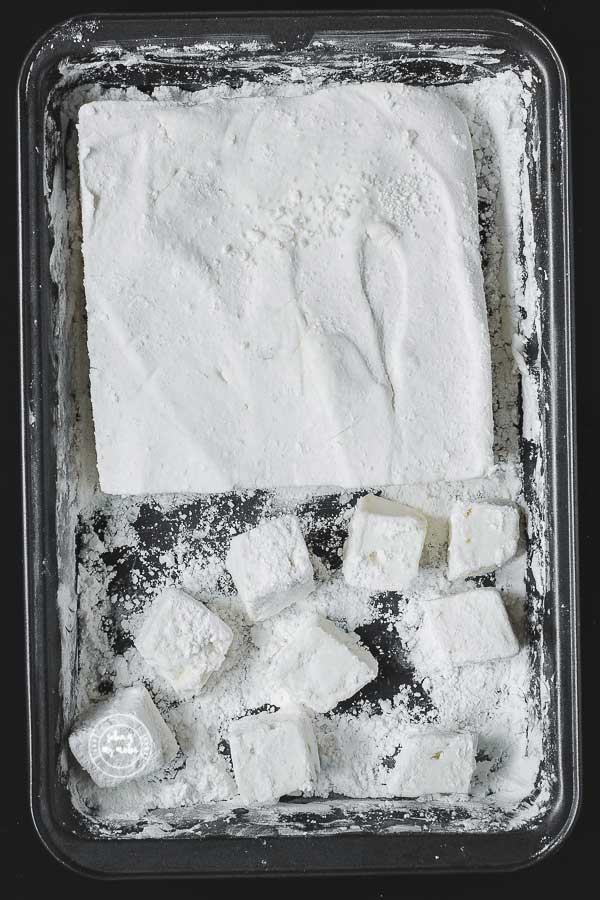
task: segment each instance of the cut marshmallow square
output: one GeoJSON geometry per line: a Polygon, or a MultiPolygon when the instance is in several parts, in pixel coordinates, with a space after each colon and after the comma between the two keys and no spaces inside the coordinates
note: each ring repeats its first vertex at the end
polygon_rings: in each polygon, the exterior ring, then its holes
{"type": "Polygon", "coordinates": [[[450,668],[472,663],[483,663],[514,656],[520,648],[501,597],[497,590],[484,588],[448,596],[436,600],[424,602],[424,615],[420,638],[421,652],[430,659],[433,668],[450,668]]]}
{"type": "Polygon", "coordinates": [[[427,528],[427,520],[419,512],[394,501],[372,495],[368,495],[358,500],[349,528],[348,538],[344,548],[343,572],[346,582],[355,587],[373,591],[403,590],[410,586],[417,574],[427,528]]]}
{"type": "Polygon", "coordinates": [[[486,573],[498,568],[516,555],[520,530],[519,511],[516,506],[507,504],[481,503],[460,503],[453,508],[450,519],[450,532],[448,556],[448,578],[452,580],[486,573]]]}
{"type": "Polygon", "coordinates": [[[402,740],[402,746],[389,780],[388,785],[392,795],[398,797],[414,798],[425,795],[450,794],[468,794],[476,762],[477,737],[470,733],[457,733],[436,731],[407,735],[402,740]]]}
{"type": "Polygon", "coordinates": [[[232,538],[226,561],[226,565],[251,621],[260,621],[276,614],[292,604],[305,598],[314,588],[314,575],[305,541],[297,517],[292,515],[287,515],[277,518],[269,519],[253,529],[232,538]]]}
{"type": "Polygon", "coordinates": [[[323,713],[332,709],[341,701],[350,698],[378,675],[378,663],[368,650],[358,643],[356,635],[346,633],[325,618],[319,617],[316,621],[304,626],[276,655],[273,666],[273,676],[278,685],[282,686],[294,702],[301,703],[315,711],[323,713]]]}
{"type": "Polygon", "coordinates": [[[298,794],[309,795],[313,793],[320,766],[317,745],[312,725],[302,713],[284,710],[273,713],[262,713],[245,717],[233,723],[229,733],[230,748],[236,782],[243,801],[250,805],[276,803],[283,795],[298,794]]]}
{"type": "Polygon", "coordinates": [[[178,752],[177,742],[155,706],[149,693],[142,684],[118,690],[111,698],[94,703],[77,721],[68,739],[71,751],[81,766],[85,769],[96,784],[101,787],[113,787],[148,775],[167,765],[178,752]]]}
{"type": "Polygon", "coordinates": [[[234,636],[230,627],[202,603],[178,588],[166,588],[153,602],[152,606],[134,640],[135,645],[142,657],[182,696],[193,696],[202,688],[212,674],[222,666],[234,636]]]}

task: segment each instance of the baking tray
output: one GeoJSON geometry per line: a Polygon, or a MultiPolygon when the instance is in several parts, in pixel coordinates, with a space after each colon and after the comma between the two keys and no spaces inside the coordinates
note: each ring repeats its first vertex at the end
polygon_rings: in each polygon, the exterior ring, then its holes
{"type": "MultiPolygon", "coordinates": [[[[499,12],[406,12],[401,14],[155,15],[79,17],[58,26],[38,41],[25,61],[19,83],[19,186],[20,216],[23,466],[27,648],[32,816],[42,841],[60,861],[85,873],[103,876],[176,876],[417,871],[497,870],[521,867],[545,856],[565,839],[578,811],[580,770],[574,392],[568,102],[565,72],[553,46],[536,28],[514,16],[499,12]],[[296,834],[244,836],[221,821],[201,836],[136,839],[130,832],[99,838],[74,808],[61,769],[64,736],[60,630],[56,601],[59,579],[57,557],[56,496],[57,365],[52,310],[57,296],[51,273],[52,234],[44,191],[58,152],[52,131],[46,127],[46,112],[61,116],[52,97],[65,59],[90,64],[81,79],[109,85],[133,84],[143,89],[159,84],[199,86],[210,82],[218,66],[219,78],[235,86],[251,41],[271,44],[265,66],[331,52],[332,43],[357,57],[367,51],[374,61],[368,79],[390,78],[424,84],[468,80],[486,73],[485,55],[469,55],[469,48],[486,48],[502,58],[502,65],[526,64],[535,75],[534,109],[537,132],[529,137],[540,144],[531,178],[538,265],[549,277],[540,282],[542,327],[540,355],[544,387],[543,458],[546,533],[549,544],[550,577],[540,618],[548,693],[544,709],[545,756],[553,774],[551,796],[542,814],[522,828],[487,832],[445,830],[442,814],[433,827],[414,815],[398,833],[355,816],[349,819],[349,833],[327,833],[327,828],[314,829],[309,814],[295,816],[296,834]],[[184,55],[183,48],[206,42],[228,45],[224,56],[184,55]],[[119,66],[119,53],[142,49],[143,63],[134,67],[119,66]]],[[[520,453],[526,469],[533,451],[523,439],[520,453]]],[[[337,66],[339,78],[357,77],[337,66]]]]}

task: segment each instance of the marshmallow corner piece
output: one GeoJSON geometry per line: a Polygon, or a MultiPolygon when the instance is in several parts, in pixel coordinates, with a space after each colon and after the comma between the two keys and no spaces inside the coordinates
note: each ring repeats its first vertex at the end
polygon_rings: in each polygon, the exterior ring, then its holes
{"type": "Polygon", "coordinates": [[[463,665],[491,662],[516,655],[519,650],[519,644],[512,627],[501,595],[493,588],[482,588],[423,602],[423,619],[419,639],[421,652],[430,662],[433,669],[458,667],[463,665]]]}
{"type": "Polygon", "coordinates": [[[229,740],[235,779],[242,799],[249,805],[274,804],[284,795],[313,795],[320,768],[318,749],[312,725],[302,712],[282,710],[274,713],[263,712],[256,715],[249,715],[234,722],[229,730],[229,740]]]}
{"type": "Polygon", "coordinates": [[[323,713],[332,709],[340,702],[353,696],[368,683],[378,676],[378,663],[369,651],[358,643],[357,635],[347,633],[325,618],[320,617],[300,629],[277,654],[273,662],[272,674],[274,682],[285,690],[290,699],[315,711],[323,713]]]}
{"type": "Polygon", "coordinates": [[[113,787],[149,775],[167,765],[178,753],[178,746],[174,736],[160,714],[143,684],[119,689],[111,698],[93,703],[85,713],[77,720],[68,740],[71,751],[78,762],[99,787],[113,787]]]}
{"type": "Polygon", "coordinates": [[[154,601],[134,640],[135,646],[143,658],[182,696],[192,696],[200,691],[212,674],[221,667],[234,637],[231,628],[201,602],[178,588],[166,588],[154,601]]]}
{"type": "Polygon", "coordinates": [[[347,583],[354,587],[375,591],[398,591],[408,588],[417,575],[427,529],[427,520],[420,512],[404,505],[378,496],[366,495],[358,500],[349,528],[348,538],[344,548],[343,573],[347,583]]]}
{"type": "Polygon", "coordinates": [[[314,576],[311,562],[298,518],[292,514],[266,520],[256,527],[232,538],[226,561],[226,567],[230,574],[249,618],[255,622],[261,621],[278,613],[292,604],[305,598],[314,589],[314,576]]]}
{"type": "Polygon", "coordinates": [[[470,576],[484,574],[498,568],[515,556],[517,552],[520,532],[520,519],[518,507],[513,504],[487,503],[459,503],[454,506],[450,518],[450,531],[448,553],[448,578],[452,581],[470,576]]]}
{"type": "Polygon", "coordinates": [[[456,732],[430,731],[406,735],[402,738],[401,749],[399,753],[388,784],[391,795],[397,797],[414,798],[428,795],[451,794],[468,794],[476,762],[477,736],[468,732],[456,732]]]}

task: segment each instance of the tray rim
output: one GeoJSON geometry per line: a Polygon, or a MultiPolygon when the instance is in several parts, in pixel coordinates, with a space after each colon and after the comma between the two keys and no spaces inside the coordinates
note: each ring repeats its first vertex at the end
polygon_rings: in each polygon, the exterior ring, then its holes
{"type": "Polygon", "coordinates": [[[520,16],[500,10],[394,10],[210,12],[182,14],[156,13],[116,13],[72,16],[52,27],[33,45],[22,66],[18,83],[19,308],[21,403],[21,460],[23,511],[24,573],[30,809],[36,831],[49,852],[60,862],[78,873],[99,878],[132,877],[199,877],[298,874],[377,874],[403,872],[507,871],[524,868],[556,851],[572,831],[581,804],[580,689],[578,590],[577,503],[573,278],[572,202],[569,92],[565,68],[553,44],[538,28],[520,16]],[[98,22],[104,28],[120,24],[143,24],[150,39],[150,23],[213,22],[215,33],[231,34],[225,28],[231,22],[310,22],[310,31],[373,32],[375,17],[389,30],[431,31],[436,27],[459,34],[493,33],[508,40],[527,36],[555,69],[564,124],[561,142],[563,193],[560,202],[563,248],[564,308],[551,307],[552,315],[562,315],[564,330],[561,360],[563,396],[557,398],[565,427],[565,480],[555,484],[554,504],[562,498],[568,510],[567,533],[561,541],[563,570],[566,562],[570,620],[567,683],[562,672],[560,691],[568,691],[570,702],[568,729],[571,747],[572,784],[568,799],[561,795],[562,814],[535,852],[522,853],[517,841],[514,855],[500,862],[490,862],[495,853],[480,853],[479,865],[434,863],[434,854],[453,840],[493,845],[522,834],[519,830],[492,834],[470,833],[412,832],[389,835],[363,833],[348,835],[288,836],[269,839],[272,845],[284,842],[279,850],[262,846],[252,865],[227,866],[249,854],[241,844],[257,844],[256,838],[203,837],[203,847],[212,844],[211,864],[201,872],[180,865],[157,872],[147,860],[158,855],[158,845],[184,848],[192,838],[138,839],[85,839],[65,831],[52,809],[51,792],[56,778],[42,764],[46,755],[34,723],[48,720],[40,704],[40,694],[58,690],[37,681],[34,669],[39,652],[43,658],[46,650],[34,628],[39,624],[34,604],[39,588],[32,580],[44,575],[34,567],[32,539],[43,539],[42,523],[33,514],[36,501],[30,429],[28,419],[35,378],[40,375],[32,348],[29,302],[34,294],[43,291],[34,284],[37,258],[31,248],[31,226],[40,221],[34,214],[28,171],[31,161],[32,142],[27,127],[28,106],[49,56],[55,61],[82,48],[64,36],[66,29],[87,28],[98,22]],[[390,845],[398,839],[429,844],[419,867],[377,862],[368,865],[364,841],[390,845]],[[299,840],[311,863],[289,865],[288,847],[299,840]],[[109,848],[114,860],[109,866],[99,865],[91,846],[109,848]],[[271,851],[273,866],[267,870],[257,862],[271,851]],[[222,852],[226,844],[236,845],[235,853],[222,852]],[[315,840],[327,846],[325,853],[314,845],[315,840]],[[331,23],[344,21],[345,27],[331,28],[331,23]]]}

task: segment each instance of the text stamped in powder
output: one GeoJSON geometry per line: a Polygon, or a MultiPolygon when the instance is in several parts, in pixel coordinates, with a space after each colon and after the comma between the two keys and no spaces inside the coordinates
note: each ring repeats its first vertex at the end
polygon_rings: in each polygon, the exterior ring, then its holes
{"type": "Polygon", "coordinates": [[[89,736],[89,752],[90,758],[97,769],[114,779],[130,779],[143,772],[152,752],[153,744],[151,735],[146,725],[135,716],[130,714],[110,714],[101,718],[93,727],[89,736]]]}

